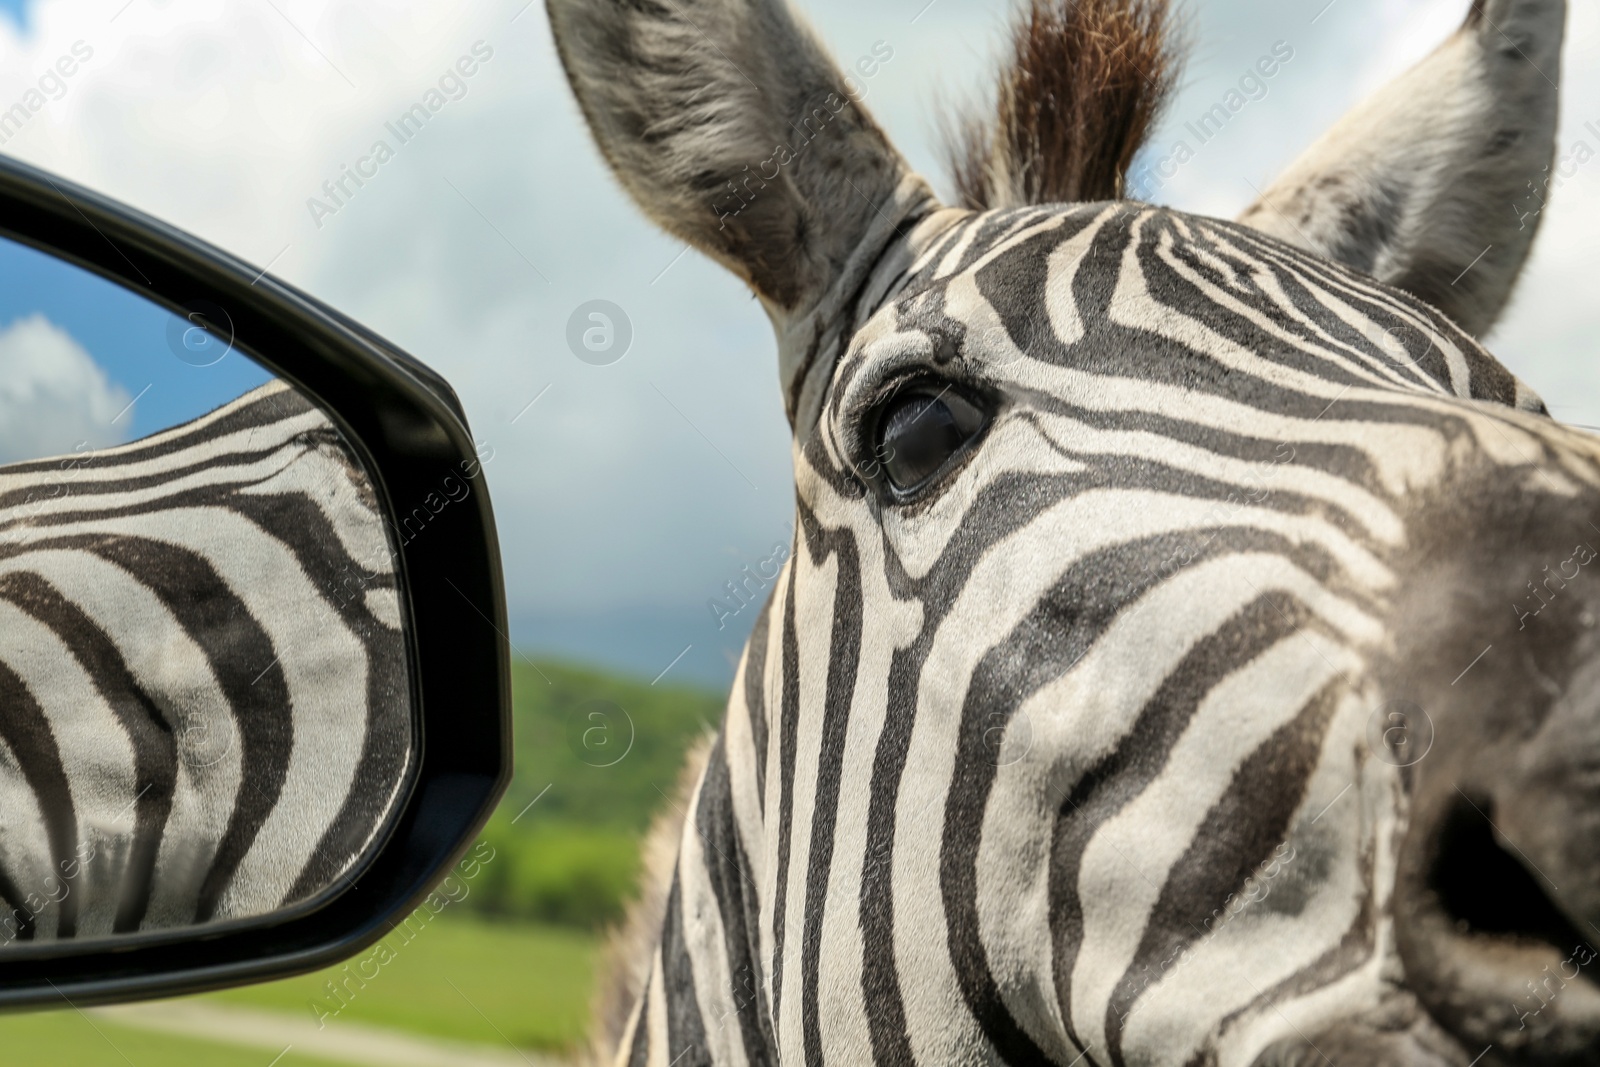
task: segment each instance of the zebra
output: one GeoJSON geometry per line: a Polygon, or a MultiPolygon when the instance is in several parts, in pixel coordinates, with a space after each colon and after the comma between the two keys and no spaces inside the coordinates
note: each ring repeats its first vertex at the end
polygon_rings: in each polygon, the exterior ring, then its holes
{"type": "Polygon", "coordinates": [[[279,379],[198,418],[131,443],[0,466],[0,957],[64,939],[95,939],[244,919],[312,901],[351,876],[395,808],[415,762],[411,686],[389,531],[354,450],[324,412],[279,379]]]}
{"type": "Polygon", "coordinates": [[[1232,223],[1124,199],[1124,175],[1170,88],[1179,61],[1160,0],[1036,0],[1024,5],[996,83],[996,111],[957,141],[958,198],[946,203],[907,165],[859,103],[859,90],[782,0],[549,0],[558,55],[601,155],[645,215],[745,280],[772,320],[792,448],[797,518],[793,549],[743,651],[721,726],[650,851],[664,857],[616,951],[622,965],[605,993],[600,1054],[620,1065],[978,1064],[1446,1067],[1600,1060],[1600,991],[1590,981],[1600,918],[1596,597],[1585,569],[1600,541],[1600,443],[1551,419],[1542,401],[1476,341],[1503,310],[1538,225],[1515,207],[1552,158],[1565,5],[1561,0],[1480,0],[1438,50],[1334,126],[1232,223]]]}

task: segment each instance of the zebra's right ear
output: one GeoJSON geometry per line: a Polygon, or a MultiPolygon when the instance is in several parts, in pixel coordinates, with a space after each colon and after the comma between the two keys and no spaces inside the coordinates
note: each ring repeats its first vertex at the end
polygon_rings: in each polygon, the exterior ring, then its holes
{"type": "Polygon", "coordinates": [[[1506,304],[1537,230],[1554,152],[1565,0],[1474,0],[1464,25],[1426,59],[1357,107],[1311,147],[1239,217],[1240,222],[1364,272],[1426,300],[1476,336],[1490,328],[1506,304]]]}
{"type": "MultiPolygon", "coordinates": [[[[926,187],[909,169],[859,102],[863,83],[841,73],[783,0],[667,0],[663,3],[630,3],[617,0],[548,0],[548,11],[562,63],[599,148],[626,190],[653,221],[739,274],[763,300],[781,335],[825,300],[829,290],[872,263],[903,221],[934,206],[926,187]]],[[[856,66],[863,77],[893,56],[893,49],[882,42],[856,66]]],[[[780,368],[793,418],[798,365],[780,368]]],[[[783,362],[797,364],[801,359],[786,349],[783,362]]]]}

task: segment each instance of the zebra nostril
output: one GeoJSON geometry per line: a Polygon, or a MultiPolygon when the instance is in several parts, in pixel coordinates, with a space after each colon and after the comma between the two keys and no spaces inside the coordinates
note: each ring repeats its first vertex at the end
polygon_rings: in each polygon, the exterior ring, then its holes
{"type": "Polygon", "coordinates": [[[1405,967],[1407,983],[1438,1023],[1474,1052],[1492,1044],[1504,1063],[1562,1067],[1600,1063],[1600,954],[1595,947],[1600,938],[1584,935],[1559,904],[1561,893],[1499,830],[1495,804],[1487,795],[1456,790],[1414,815],[1398,871],[1396,890],[1396,941],[1405,967]]]}
{"type": "Polygon", "coordinates": [[[1459,795],[1439,824],[1433,862],[1427,874],[1427,887],[1436,897],[1440,908],[1461,935],[1526,944],[1553,946],[1564,953],[1587,940],[1551,899],[1548,886],[1496,838],[1491,799],[1459,795]]]}

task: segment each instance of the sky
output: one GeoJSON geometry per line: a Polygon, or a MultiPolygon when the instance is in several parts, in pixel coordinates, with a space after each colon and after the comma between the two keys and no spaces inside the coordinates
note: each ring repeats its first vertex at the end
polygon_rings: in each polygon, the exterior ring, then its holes
{"type": "Polygon", "coordinates": [[[191,419],[268,380],[269,375],[226,341],[134,293],[92,273],[36,250],[0,237],[0,463],[61,454],[125,442],[191,419]]]}
{"type": "Polygon", "coordinates": [[[0,463],[64,454],[123,442],[131,436],[124,430],[132,415],[133,397],[110,380],[104,369],[68,331],[38,312],[21,315],[0,328],[0,463]]]}
{"type": "MultiPolygon", "coordinates": [[[[559,72],[540,0],[415,0],[0,0],[0,110],[14,103],[65,55],[80,57],[47,104],[0,148],[178,225],[315,294],[440,370],[461,394],[475,435],[495,449],[486,471],[500,528],[513,644],[527,654],[559,653],[653,676],[726,682],[755,608],[719,618],[709,602],[790,539],[793,507],[787,432],[776,385],[775,346],[764,313],[738,281],[645,223],[602,166],[559,72]],[[443,103],[420,130],[395,132],[400,116],[435,92],[443,103]],[[580,351],[586,330],[610,331],[609,352],[580,351]],[[336,200],[323,187],[344,178],[336,200]]],[[[1294,50],[1266,91],[1147,199],[1229,218],[1349,106],[1429,52],[1464,16],[1467,0],[1189,0],[1191,53],[1182,87],[1145,157],[1166,155],[1185,122],[1205,111],[1279,41],[1294,50]]],[[[817,0],[800,6],[844,63],[886,44],[894,54],[866,84],[866,103],[912,163],[947,190],[935,136],[938,107],[982,97],[1010,3],[978,0],[817,0]]],[[[1600,361],[1593,356],[1600,306],[1590,295],[1600,262],[1600,162],[1589,162],[1557,189],[1512,309],[1487,344],[1569,421],[1600,426],[1600,361]]],[[[1600,130],[1600,0],[1576,0],[1568,22],[1561,151],[1600,130]]]]}

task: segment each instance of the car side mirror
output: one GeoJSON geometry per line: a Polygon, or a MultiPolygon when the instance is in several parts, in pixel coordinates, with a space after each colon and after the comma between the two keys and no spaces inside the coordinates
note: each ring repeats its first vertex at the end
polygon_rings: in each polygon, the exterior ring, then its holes
{"type": "Polygon", "coordinates": [[[492,811],[510,776],[509,652],[500,565],[483,467],[493,450],[475,445],[456,397],[441,377],[313,298],[171,227],[41,171],[0,156],[0,1006],[101,1002],[186,993],[309,971],[362,950],[410,912],[452,865],[492,811]]]}

